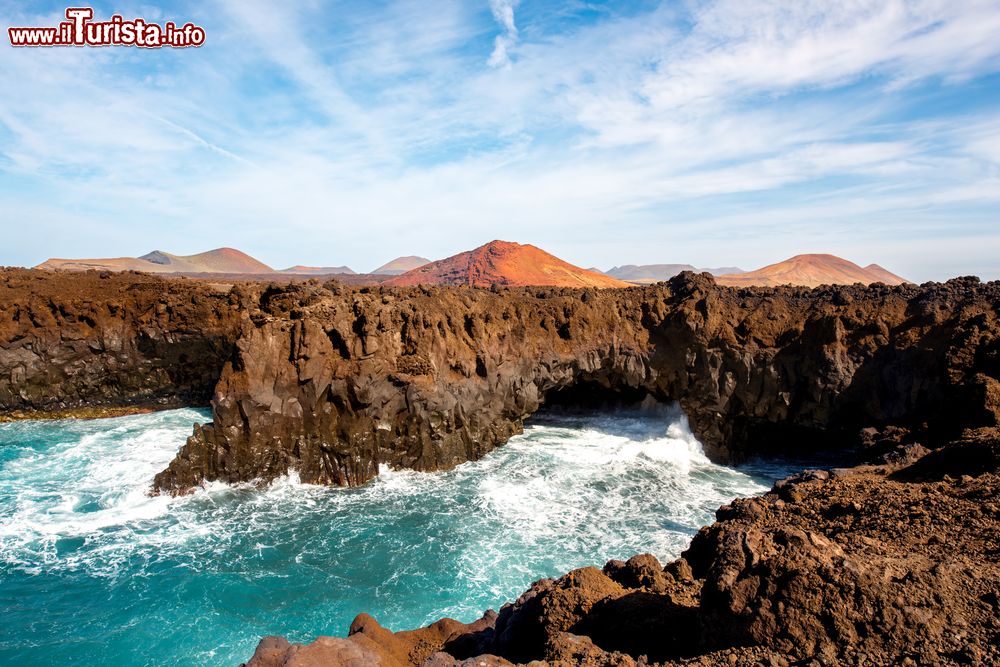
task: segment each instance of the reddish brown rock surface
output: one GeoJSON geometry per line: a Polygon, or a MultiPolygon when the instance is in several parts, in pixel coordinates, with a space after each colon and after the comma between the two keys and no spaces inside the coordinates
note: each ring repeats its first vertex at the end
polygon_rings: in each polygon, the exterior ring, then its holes
{"type": "Polygon", "coordinates": [[[338,282],[273,285],[250,283],[219,285],[190,280],[165,280],[142,274],[56,273],[6,269],[0,279],[0,408],[3,414],[202,403],[213,394],[213,423],[200,428],[157,482],[157,488],[177,492],[212,479],[234,482],[272,479],[295,469],[306,482],[358,485],[375,475],[380,464],[422,470],[444,469],[481,456],[507,440],[543,403],[623,396],[679,401],[710,457],[727,462],[761,452],[798,453],[857,445],[860,428],[892,426],[913,431],[929,447],[953,437],[964,427],[995,426],[1000,403],[1000,337],[997,326],[1000,285],[963,279],[927,286],[729,289],[717,287],[708,275],[683,274],[664,284],[617,290],[541,288],[347,288],[338,282]]]}
{"type": "Polygon", "coordinates": [[[242,318],[240,305],[228,293],[201,282],[182,280],[166,281],[149,275],[133,273],[57,273],[6,268],[0,271],[0,414],[25,416],[68,415],[102,416],[104,409],[207,405],[225,361],[231,356],[242,318]]]}
{"type": "Polygon", "coordinates": [[[880,282],[889,285],[900,285],[908,281],[875,264],[863,267],[842,258],[828,254],[804,254],[752,271],[720,275],[716,276],[717,284],[738,287],[794,285],[813,287],[824,285],[849,285],[857,283],[868,284],[880,282]]]}
{"type": "Polygon", "coordinates": [[[755,453],[810,453],[827,446],[842,449],[857,445],[860,428],[894,426],[917,431],[928,444],[939,443],[966,427],[997,424],[999,285],[957,280],[943,285],[734,290],[716,287],[708,275],[684,274],[663,285],[619,290],[425,288],[348,290],[332,284],[269,289],[245,299],[253,305],[230,364],[225,366],[213,400],[213,423],[198,430],[155,484],[164,491],[182,491],[206,480],[269,480],[295,469],[305,482],[354,485],[374,477],[380,464],[422,470],[442,470],[479,457],[508,440],[543,403],[619,396],[679,401],[710,458],[731,462],[755,453]]]}
{"type": "Polygon", "coordinates": [[[255,667],[286,665],[382,665],[386,667],[525,664],[561,666],[718,665],[1000,665],[1000,442],[997,429],[981,429],[906,464],[880,464],[828,471],[812,471],[780,483],[764,497],[739,500],[718,510],[716,523],[701,530],[681,559],[662,566],[649,554],[607,564],[602,571],[584,567],[560,578],[537,582],[517,600],[468,627],[447,619],[421,630],[391,634],[365,614],[356,620],[347,639],[322,638],[307,646],[294,646],[276,637],[264,640],[250,664],[255,667]]]}
{"type": "Polygon", "coordinates": [[[458,285],[488,287],[492,285],[521,286],[594,287],[625,287],[629,284],[609,276],[572,265],[534,246],[502,241],[494,241],[479,248],[421,266],[389,280],[384,284],[397,286],[432,285],[458,285]]]}

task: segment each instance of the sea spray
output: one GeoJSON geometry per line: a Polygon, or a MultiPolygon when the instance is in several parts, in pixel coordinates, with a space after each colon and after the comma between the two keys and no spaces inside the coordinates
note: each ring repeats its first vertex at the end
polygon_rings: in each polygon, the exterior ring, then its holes
{"type": "Polygon", "coordinates": [[[0,636],[0,662],[62,663],[100,656],[106,664],[235,664],[249,656],[260,636],[279,633],[303,641],[320,634],[343,634],[355,614],[367,610],[392,629],[414,627],[447,615],[467,621],[519,594],[532,580],[648,550],[665,560],[677,555],[700,525],[711,521],[715,507],[737,496],[759,493],[788,468],[781,465],[729,469],[708,461],[679,410],[673,409],[550,413],[531,421],[524,433],[483,459],[440,474],[388,470],[363,488],[339,489],[302,485],[291,475],[263,489],[212,484],[187,497],[148,496],[152,476],[166,465],[197,422],[209,419],[205,411],[180,410],[97,421],[23,422],[0,426],[0,601],[6,613],[0,636]]]}

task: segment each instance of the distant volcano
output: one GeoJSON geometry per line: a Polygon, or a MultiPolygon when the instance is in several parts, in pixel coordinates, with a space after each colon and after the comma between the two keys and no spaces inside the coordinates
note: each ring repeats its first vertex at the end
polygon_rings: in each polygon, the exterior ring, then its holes
{"type": "Polygon", "coordinates": [[[281,273],[289,274],[318,276],[339,274],[344,275],[356,275],[356,272],[346,266],[313,267],[307,266],[297,265],[281,270],[281,273]]]}
{"type": "Polygon", "coordinates": [[[376,275],[399,275],[428,264],[432,261],[418,256],[403,256],[392,260],[376,269],[370,272],[376,275]]]}
{"type": "Polygon", "coordinates": [[[78,271],[95,270],[126,271],[133,270],[154,273],[218,273],[241,274],[266,274],[274,272],[272,268],[241,251],[231,248],[221,248],[189,256],[180,256],[157,250],[137,258],[77,259],[50,259],[34,268],[42,269],[78,271]]]}
{"type": "Polygon", "coordinates": [[[787,260],[745,273],[720,275],[716,277],[716,282],[721,285],[734,286],[775,286],[788,284],[813,287],[825,284],[850,284],[859,283],[868,284],[879,282],[891,285],[903,284],[907,281],[875,264],[864,267],[830,254],[805,254],[795,256],[787,260]]]}
{"type": "Polygon", "coordinates": [[[739,267],[699,268],[689,264],[650,264],[648,265],[628,265],[616,266],[603,273],[610,276],[633,283],[648,284],[667,280],[683,271],[706,272],[716,275],[744,273],[739,267]]]}
{"type": "Polygon", "coordinates": [[[572,287],[627,287],[629,284],[612,277],[574,266],[534,246],[497,240],[475,249],[441,260],[433,262],[386,281],[385,285],[441,284],[479,286],[487,287],[493,284],[516,286],[541,285],[572,287]]]}

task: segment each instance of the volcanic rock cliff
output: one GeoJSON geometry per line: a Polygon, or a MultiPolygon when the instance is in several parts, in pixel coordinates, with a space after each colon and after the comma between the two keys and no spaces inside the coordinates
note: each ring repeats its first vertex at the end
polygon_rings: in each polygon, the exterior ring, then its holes
{"type": "Polygon", "coordinates": [[[89,272],[64,274],[16,269],[0,270],[0,417],[21,414],[27,416],[102,414],[102,408],[173,407],[208,404],[225,361],[231,356],[239,328],[240,308],[227,293],[200,282],[180,280],[168,281],[138,273],[89,272]]]}
{"type": "Polygon", "coordinates": [[[64,274],[7,269],[0,282],[0,410],[57,412],[80,407],[199,404],[213,395],[213,422],[198,429],[154,486],[177,493],[206,480],[266,481],[294,470],[307,482],[355,485],[374,477],[380,464],[423,470],[445,469],[480,457],[521,430],[523,421],[547,402],[652,398],[679,401],[708,454],[718,461],[734,461],[756,453],[800,451],[856,445],[859,428],[893,426],[908,429],[926,443],[943,442],[968,427],[997,425],[1000,400],[999,285],[965,278],[927,286],[732,289],[716,287],[710,276],[686,273],[660,285],[613,290],[553,288],[347,288],[336,282],[286,285],[239,284],[226,291],[201,281],[165,280],[141,274],[64,274]]]}
{"type": "Polygon", "coordinates": [[[483,290],[447,288],[347,290],[332,284],[272,288],[242,301],[256,302],[215,391],[213,423],[200,427],[155,484],[158,490],[180,492],[205,480],[266,481],[294,470],[306,482],[355,485],[375,477],[379,464],[422,470],[441,470],[481,456],[507,440],[544,402],[643,397],[679,401],[708,454],[717,461],[733,461],[760,452],[806,452],[834,444],[840,449],[855,443],[860,428],[895,426],[917,431],[926,442],[942,442],[965,427],[996,425],[1000,393],[997,321],[1000,286],[966,279],[924,286],[746,289],[716,288],[710,276],[687,273],[658,286],[617,290],[529,288],[483,290]]]}

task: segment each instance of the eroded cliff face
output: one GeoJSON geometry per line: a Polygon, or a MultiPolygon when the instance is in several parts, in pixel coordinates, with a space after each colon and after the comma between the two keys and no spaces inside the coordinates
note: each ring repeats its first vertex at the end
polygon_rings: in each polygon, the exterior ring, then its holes
{"type": "Polygon", "coordinates": [[[100,414],[102,408],[171,407],[208,404],[224,362],[231,356],[239,328],[240,308],[228,293],[194,281],[167,281],[142,274],[86,273],[65,274],[5,268],[0,271],[0,416],[44,416],[100,414]]]}
{"type": "Polygon", "coordinates": [[[747,289],[719,288],[708,275],[685,274],[655,286],[614,290],[541,288],[347,288],[335,282],[269,286],[253,283],[219,286],[195,280],[166,280],[142,274],[69,274],[7,269],[0,275],[0,410],[4,414],[58,414],[96,407],[167,406],[204,403],[213,393],[213,422],[198,429],[155,483],[156,490],[180,493],[206,480],[265,482],[294,470],[307,482],[353,485],[372,479],[380,465],[421,470],[445,469],[479,457],[506,441],[545,402],[651,397],[680,403],[711,458],[724,463],[762,452],[802,452],[828,446],[851,447],[862,427],[898,426],[933,445],[968,427],[996,425],[1000,400],[999,284],[963,279],[928,286],[747,289]]]}
{"type": "Polygon", "coordinates": [[[861,427],[904,427],[930,444],[953,436],[964,427],[997,424],[1000,366],[997,322],[1000,286],[967,278],[929,286],[744,289],[719,288],[708,275],[685,274],[657,286],[616,290],[579,290],[548,288],[366,288],[351,291],[332,283],[274,287],[233,298],[249,308],[231,363],[227,363],[215,391],[213,423],[200,427],[154,484],[159,491],[182,492],[205,480],[265,481],[295,470],[305,482],[353,485],[372,479],[381,464],[421,470],[445,469],[479,457],[506,441],[545,401],[624,394],[679,401],[710,457],[729,462],[763,451],[806,452],[834,443],[841,448],[854,445],[861,427]]]}

